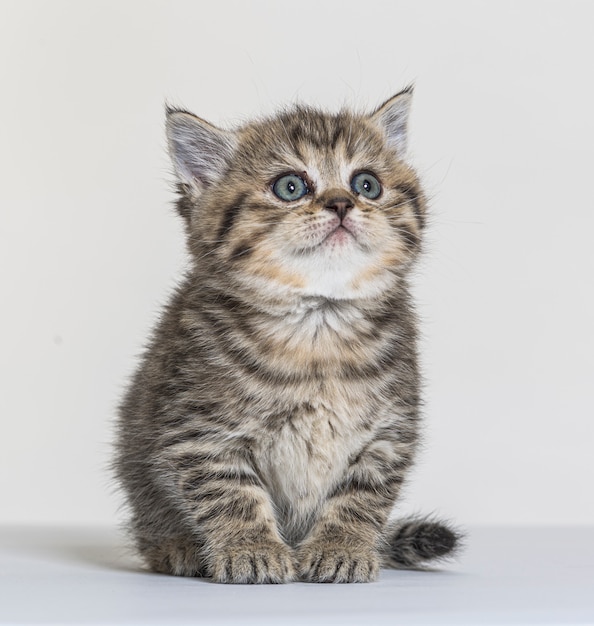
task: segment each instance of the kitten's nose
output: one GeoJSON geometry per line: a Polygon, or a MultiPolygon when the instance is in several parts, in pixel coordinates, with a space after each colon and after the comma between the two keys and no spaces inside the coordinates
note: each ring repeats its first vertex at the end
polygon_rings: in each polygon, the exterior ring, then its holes
{"type": "Polygon", "coordinates": [[[345,217],[349,209],[353,208],[354,205],[350,199],[345,197],[337,197],[331,199],[327,201],[324,207],[327,210],[334,211],[340,219],[342,221],[345,217]]]}

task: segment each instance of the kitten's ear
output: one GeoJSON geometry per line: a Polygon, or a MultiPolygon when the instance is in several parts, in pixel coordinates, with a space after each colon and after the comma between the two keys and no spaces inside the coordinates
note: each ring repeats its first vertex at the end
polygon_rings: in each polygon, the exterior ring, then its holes
{"type": "Polygon", "coordinates": [[[397,153],[401,158],[405,155],[407,147],[408,123],[408,119],[413,90],[411,86],[402,91],[388,100],[377,109],[369,118],[380,127],[386,137],[387,142],[397,153]]]}
{"type": "Polygon", "coordinates": [[[192,186],[198,191],[220,177],[224,172],[229,161],[235,149],[237,141],[234,133],[220,129],[186,111],[174,109],[167,107],[167,135],[169,150],[176,172],[181,182],[192,186]]]}

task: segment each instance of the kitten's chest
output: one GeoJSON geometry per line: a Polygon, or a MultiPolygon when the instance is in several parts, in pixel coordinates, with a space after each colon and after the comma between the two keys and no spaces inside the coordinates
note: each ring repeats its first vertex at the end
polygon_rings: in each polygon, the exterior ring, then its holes
{"type": "Polygon", "coordinates": [[[336,389],[326,389],[325,393],[303,402],[285,415],[278,416],[278,423],[269,425],[271,434],[263,446],[261,468],[277,507],[282,510],[290,512],[290,525],[305,524],[308,518],[324,500],[332,488],[338,483],[348,467],[350,459],[360,450],[371,437],[370,428],[365,426],[368,419],[365,403],[353,393],[342,393],[336,389]]]}

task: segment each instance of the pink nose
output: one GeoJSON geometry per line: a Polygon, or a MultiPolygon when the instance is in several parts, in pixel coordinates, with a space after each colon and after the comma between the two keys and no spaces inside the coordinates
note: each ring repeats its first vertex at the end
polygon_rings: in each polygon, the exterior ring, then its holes
{"type": "Polygon", "coordinates": [[[348,211],[354,206],[351,200],[347,198],[343,197],[338,197],[330,199],[325,205],[324,209],[335,212],[342,222],[345,217],[348,211]]]}

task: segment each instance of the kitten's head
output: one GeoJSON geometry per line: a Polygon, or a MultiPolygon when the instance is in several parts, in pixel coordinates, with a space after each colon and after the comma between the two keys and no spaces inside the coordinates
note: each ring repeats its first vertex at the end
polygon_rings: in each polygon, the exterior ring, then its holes
{"type": "Polygon", "coordinates": [[[267,120],[251,122],[233,131],[222,130],[182,110],[168,109],[167,122],[169,148],[180,185],[179,210],[186,220],[190,249],[198,266],[212,272],[223,272],[230,280],[261,293],[276,295],[284,293],[340,299],[376,298],[393,287],[417,253],[424,221],[424,198],[414,171],[404,162],[411,90],[404,90],[368,116],[345,111],[332,115],[302,105],[267,120]]]}

